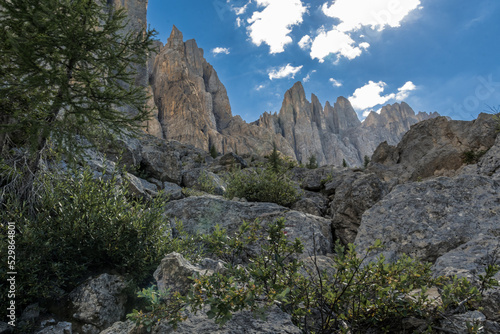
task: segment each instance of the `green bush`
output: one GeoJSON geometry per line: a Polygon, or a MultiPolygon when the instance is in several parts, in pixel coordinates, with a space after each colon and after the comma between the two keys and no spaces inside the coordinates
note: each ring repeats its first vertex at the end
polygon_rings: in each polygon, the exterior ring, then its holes
{"type": "MultiPolygon", "coordinates": [[[[119,184],[118,179],[114,176],[107,180],[102,176],[98,178],[88,170],[76,174],[66,173],[62,175],[52,174],[43,176],[39,181],[37,197],[34,207],[35,214],[30,214],[24,204],[13,198],[5,202],[0,214],[1,229],[0,238],[0,249],[6,249],[6,235],[7,222],[14,222],[16,226],[16,249],[17,289],[23,293],[17,296],[18,305],[25,305],[31,302],[53,297],[53,292],[60,288],[67,290],[73,287],[89,275],[97,272],[112,271],[127,275],[137,283],[149,277],[163,256],[170,249],[169,238],[165,237],[167,225],[162,217],[162,197],[147,203],[140,203],[131,199],[128,193],[126,184],[119,184]]],[[[0,272],[3,284],[5,271],[0,272]]]]}
{"type": "MultiPolygon", "coordinates": [[[[317,264],[316,255],[312,257],[313,265],[306,266],[297,258],[304,250],[299,240],[288,240],[285,233],[285,220],[279,219],[262,229],[258,222],[243,224],[235,235],[230,237],[224,230],[218,229],[202,239],[210,255],[227,261],[225,271],[209,276],[196,277],[191,291],[185,296],[165,294],[165,303],[160,302],[162,294],[151,289],[140,294],[150,300],[150,313],[135,312],[128,317],[139,323],[152,324],[162,317],[175,325],[182,320],[181,311],[188,309],[195,312],[201,310],[203,306],[208,306],[208,316],[221,325],[230,320],[234,311],[251,310],[263,318],[269,307],[276,304],[292,315],[293,322],[306,333],[387,333],[408,331],[404,324],[405,320],[410,318],[422,320],[425,328],[418,330],[432,333],[438,328],[440,320],[473,307],[481,298],[483,292],[499,283],[493,279],[499,268],[493,265],[487,266],[485,275],[478,275],[479,282],[473,284],[465,279],[432,278],[431,265],[417,261],[405,256],[394,262],[387,262],[382,255],[372,262],[366,262],[367,257],[373,250],[382,248],[379,240],[363,257],[358,255],[353,244],[344,247],[337,242],[332,259],[333,267],[328,270],[321,270],[317,264]],[[427,292],[430,287],[439,287],[442,303],[431,300],[427,292]],[[247,257],[246,265],[239,265],[237,258],[247,257]],[[252,253],[248,249],[259,249],[252,253]]],[[[471,333],[478,332],[471,327],[471,333]]]]}
{"type": "Polygon", "coordinates": [[[318,163],[315,155],[313,155],[309,158],[309,162],[306,164],[306,168],[310,169],[314,169],[318,168],[318,163]]]}
{"type": "Polygon", "coordinates": [[[238,171],[231,173],[227,179],[227,186],[225,196],[230,199],[235,197],[244,198],[252,202],[270,202],[285,206],[289,206],[299,199],[300,195],[299,190],[288,176],[286,172],[276,172],[271,168],[257,169],[255,171],[247,170],[238,171]]]}
{"type": "Polygon", "coordinates": [[[461,158],[463,163],[466,164],[473,164],[477,163],[480,159],[487,151],[482,150],[476,152],[472,150],[470,150],[462,153],[461,158]]]}

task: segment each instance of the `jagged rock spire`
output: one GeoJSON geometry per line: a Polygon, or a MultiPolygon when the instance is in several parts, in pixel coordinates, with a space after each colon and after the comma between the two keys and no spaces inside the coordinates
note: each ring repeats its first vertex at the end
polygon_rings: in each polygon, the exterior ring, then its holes
{"type": "Polygon", "coordinates": [[[178,49],[178,48],[183,46],[184,45],[183,40],[183,35],[181,31],[174,25],[173,26],[172,31],[167,43],[168,47],[171,49],[178,49]]]}

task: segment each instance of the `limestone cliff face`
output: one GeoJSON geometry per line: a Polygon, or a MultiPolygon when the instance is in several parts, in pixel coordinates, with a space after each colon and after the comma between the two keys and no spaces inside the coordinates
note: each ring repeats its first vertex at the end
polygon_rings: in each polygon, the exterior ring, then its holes
{"type": "Polygon", "coordinates": [[[155,104],[158,108],[158,120],[161,125],[163,138],[191,144],[206,151],[213,145],[222,153],[237,151],[241,154],[246,153],[253,153],[264,154],[272,150],[272,143],[276,142],[283,153],[295,158],[294,152],[284,139],[267,129],[256,127],[243,121],[240,117],[233,117],[226,89],[219,79],[215,70],[203,57],[203,50],[199,48],[194,40],[183,41],[183,34],[174,26],[171,34],[166,45],[160,49],[154,60],[150,74],[150,81],[153,91],[155,104]]]}
{"type": "Polygon", "coordinates": [[[347,99],[343,97],[339,97],[333,106],[327,101],[324,108],[316,96],[312,94],[310,103],[306,98],[302,84],[298,81],[291,89],[286,92],[279,114],[264,114],[255,124],[282,135],[293,148],[298,160],[306,163],[311,156],[315,156],[320,165],[329,164],[340,165],[345,158],[349,165],[361,165],[365,155],[370,156],[380,142],[386,141],[392,144],[396,144],[412,125],[422,120],[434,117],[438,114],[419,113],[417,116],[410,107],[405,103],[384,106],[380,114],[372,112],[362,124],[359,120],[356,113],[347,99]]]}
{"type": "Polygon", "coordinates": [[[239,116],[233,117],[226,89],[219,79],[215,70],[203,57],[203,50],[199,48],[194,40],[184,42],[182,33],[174,26],[166,46],[158,44],[158,53],[151,55],[148,66],[149,82],[152,88],[154,99],[150,104],[157,107],[158,111],[147,125],[147,131],[157,137],[187,143],[208,151],[213,144],[219,153],[236,152],[262,155],[271,152],[274,142],[282,153],[306,164],[311,156],[315,156],[320,165],[332,164],[341,165],[344,158],[351,166],[362,165],[364,156],[371,156],[379,143],[386,141],[390,144],[396,144],[413,123],[436,116],[423,113],[415,114],[409,106],[404,103],[385,106],[379,114],[372,112],[362,124],[347,98],[339,97],[333,106],[327,101],[324,107],[313,93],[309,102],[302,85],[299,81],[286,92],[280,111],[276,114],[264,113],[255,123],[246,123],[239,116]]]}

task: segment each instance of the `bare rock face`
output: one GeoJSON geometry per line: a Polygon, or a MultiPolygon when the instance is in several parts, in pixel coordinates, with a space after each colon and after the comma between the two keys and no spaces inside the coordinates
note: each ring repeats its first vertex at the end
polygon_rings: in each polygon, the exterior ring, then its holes
{"type": "Polygon", "coordinates": [[[199,48],[194,40],[183,41],[183,34],[174,26],[167,43],[156,55],[150,77],[150,82],[153,89],[155,104],[158,108],[158,120],[161,125],[163,138],[190,144],[207,151],[214,145],[219,153],[233,152],[266,154],[272,150],[272,143],[276,142],[284,154],[294,157],[294,152],[287,144],[285,140],[265,129],[259,128],[246,123],[239,117],[233,117],[226,89],[219,79],[215,70],[203,57],[203,50],[199,48]]]}
{"type": "Polygon", "coordinates": [[[425,119],[436,117],[437,114],[420,113],[416,115],[410,107],[404,103],[384,106],[380,114],[372,112],[362,124],[359,120],[356,113],[348,100],[343,97],[339,97],[333,107],[327,100],[324,109],[316,96],[312,94],[310,103],[306,98],[302,84],[298,81],[291,89],[286,92],[279,114],[264,114],[255,124],[280,134],[285,138],[294,150],[297,159],[305,164],[311,156],[315,156],[320,165],[341,165],[344,159],[351,166],[359,166],[363,164],[364,156],[371,156],[378,144],[386,140],[393,145],[397,144],[405,132],[409,130],[410,126],[425,119]]]}
{"type": "Polygon", "coordinates": [[[420,182],[407,183],[398,186],[370,209],[363,214],[360,227],[355,242],[360,252],[364,251],[373,244],[379,238],[386,247],[384,251],[386,258],[390,259],[404,253],[421,260],[433,262],[445,254],[470,241],[479,234],[490,235],[498,235],[500,228],[498,221],[498,214],[500,210],[500,184],[488,177],[473,175],[462,175],[455,177],[441,177],[420,182]]]}
{"type": "Polygon", "coordinates": [[[182,322],[175,331],[168,323],[168,321],[163,321],[153,330],[153,334],[180,334],[203,333],[234,334],[238,333],[257,334],[273,334],[277,333],[288,334],[299,334],[303,332],[292,323],[291,316],[283,312],[276,306],[272,306],[266,316],[265,320],[257,318],[249,311],[242,311],[234,313],[232,319],[222,327],[215,323],[215,321],[207,316],[208,307],[195,314],[188,313],[186,321],[182,322]]]}
{"type": "Polygon", "coordinates": [[[486,153],[479,161],[477,165],[478,169],[477,172],[480,174],[490,176],[496,180],[500,180],[500,135],[497,136],[494,146],[489,149],[486,153]]]}
{"type": "Polygon", "coordinates": [[[205,234],[212,232],[217,224],[227,229],[228,233],[235,233],[243,221],[251,222],[258,218],[263,227],[281,217],[286,218],[285,231],[290,239],[300,238],[304,246],[304,255],[311,254],[325,254],[332,251],[333,243],[330,223],[328,219],[306,214],[270,203],[239,202],[226,200],[220,197],[210,196],[201,196],[197,197],[191,197],[167,203],[165,214],[170,219],[173,226],[176,219],[182,221],[184,229],[190,233],[200,232],[205,234]]]}
{"type": "Polygon", "coordinates": [[[191,277],[207,275],[212,273],[197,267],[188,262],[181,254],[173,252],[163,258],[159,266],[153,275],[157,283],[158,288],[160,291],[169,290],[171,293],[178,292],[182,294],[186,294],[193,283],[193,281],[191,277]]]}
{"type": "MultiPolygon", "coordinates": [[[[494,145],[497,134],[496,129],[496,121],[488,114],[480,114],[476,121],[452,121],[444,117],[440,117],[424,121],[415,125],[406,133],[401,141],[396,147],[385,144],[381,144],[372,157],[372,163],[383,165],[395,171],[401,183],[409,179],[413,181],[433,176],[445,175],[449,176],[464,165],[463,154],[468,151],[476,153],[490,149],[494,145]]],[[[496,162],[495,153],[490,153],[490,160],[485,160],[481,166],[484,170],[488,169],[490,174],[494,172],[496,162]]]]}
{"type": "Polygon", "coordinates": [[[423,113],[415,114],[408,105],[403,103],[384,107],[380,114],[372,113],[363,124],[359,120],[356,113],[347,99],[339,97],[333,106],[328,102],[323,106],[315,95],[311,95],[311,103],[307,100],[303,86],[299,81],[285,94],[281,109],[278,114],[265,113],[255,122],[249,124],[243,121],[240,116],[233,117],[226,89],[219,79],[215,70],[203,57],[203,50],[199,48],[194,40],[183,41],[183,34],[174,26],[167,44],[159,49],[159,53],[150,57],[148,73],[155,101],[149,104],[158,108],[152,114],[153,119],[146,124],[146,131],[160,138],[171,139],[208,151],[214,145],[219,153],[237,152],[241,154],[252,154],[265,155],[272,151],[274,142],[281,153],[304,163],[314,155],[319,165],[333,164],[340,165],[344,159],[352,166],[361,166],[365,155],[370,156],[380,142],[386,140],[394,146],[413,123],[434,116],[423,113]]]}
{"type": "Polygon", "coordinates": [[[344,173],[341,177],[337,176],[335,180],[325,185],[325,189],[330,193],[334,193],[330,206],[329,212],[332,219],[332,225],[336,236],[344,244],[353,243],[356,237],[363,213],[384,197],[388,192],[387,185],[374,174],[367,174],[360,172],[354,172],[350,170],[344,173]]]}
{"type": "Polygon", "coordinates": [[[103,274],[77,287],[69,296],[72,303],[73,313],[73,319],[83,324],[82,329],[86,328],[87,332],[98,332],[110,326],[115,322],[120,320],[125,314],[125,303],[127,298],[125,292],[126,284],[124,279],[118,276],[106,274],[103,274]]]}
{"type": "MultiPolygon", "coordinates": [[[[266,315],[266,319],[262,320],[255,316],[249,311],[242,311],[234,313],[232,319],[223,326],[216,324],[214,320],[209,318],[206,313],[208,308],[203,309],[197,313],[187,312],[187,319],[179,324],[175,331],[168,323],[168,319],[161,321],[152,331],[153,334],[181,334],[204,333],[233,334],[238,334],[242,333],[249,334],[273,334],[277,333],[288,334],[299,334],[303,332],[292,323],[291,316],[280,310],[277,306],[273,306],[266,315]]],[[[100,334],[147,334],[146,328],[137,327],[131,320],[124,322],[117,322],[111,327],[100,334]]]]}

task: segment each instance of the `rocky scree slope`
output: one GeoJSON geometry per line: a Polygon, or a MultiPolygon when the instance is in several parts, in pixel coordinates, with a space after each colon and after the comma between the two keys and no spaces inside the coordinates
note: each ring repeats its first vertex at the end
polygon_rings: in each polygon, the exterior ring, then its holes
{"type": "MultiPolygon", "coordinates": [[[[439,143],[439,154],[426,144],[427,151],[396,160],[395,165],[404,163],[417,169],[421,161],[425,161],[428,170],[437,169],[415,182],[407,179],[405,169],[389,169],[377,159],[367,169],[356,169],[327,166],[315,169],[295,168],[291,170],[292,178],[303,190],[302,196],[290,209],[269,203],[249,203],[242,199],[228,199],[198,192],[196,197],[180,189],[188,183],[196,189],[198,179],[203,175],[214,180],[223,192],[225,180],[222,175],[232,168],[254,168],[253,163],[231,153],[213,160],[205,151],[173,141],[167,142],[148,135],[140,140],[125,139],[126,157],[142,168],[142,173],[124,174],[137,182],[132,184],[138,197],[154,197],[161,188],[172,195],[165,207],[165,214],[174,230],[178,220],[183,221],[186,230],[192,232],[209,232],[219,223],[231,231],[235,231],[243,220],[259,219],[264,222],[285,216],[287,236],[300,236],[310,254],[316,252],[327,268],[333,243],[337,239],[343,243],[354,242],[361,254],[379,238],[385,246],[383,253],[390,260],[398,259],[403,253],[434,263],[433,270],[435,275],[457,275],[474,280],[488,262],[500,264],[498,259],[500,198],[500,136],[495,132],[483,131],[497,125],[490,115],[481,115],[476,121],[458,122],[440,118],[429,120],[412,127],[397,147],[398,152],[406,152],[420,143],[439,143]],[[450,158],[465,150],[487,150],[475,164],[467,164],[458,159],[456,164],[427,163],[444,155],[450,158]]],[[[75,313],[59,322],[45,322],[39,333],[50,333],[57,328],[72,329],[74,333],[140,333],[140,329],[130,322],[123,322],[123,278],[105,274],[93,278],[70,294],[75,313]]],[[[203,313],[189,315],[187,321],[181,325],[180,332],[196,331],[234,333],[250,327],[252,333],[300,333],[299,329],[292,324],[289,316],[276,308],[272,310],[267,321],[256,320],[248,313],[239,313],[221,329],[203,313]]],[[[174,281],[184,289],[192,284],[188,277],[195,271],[218,271],[222,266],[210,258],[195,264],[187,263],[180,254],[170,254],[162,261],[155,275],[158,285],[174,281]]],[[[462,318],[477,320],[486,328],[486,333],[494,333],[499,328],[500,290],[488,291],[482,305],[482,312],[475,311],[455,316],[454,323],[466,323],[462,318]]],[[[154,328],[154,333],[173,333],[173,329],[164,321],[154,328]]],[[[98,152],[90,161],[97,170],[107,163],[98,152]]],[[[377,150],[388,146],[382,143],[377,150]]]]}

